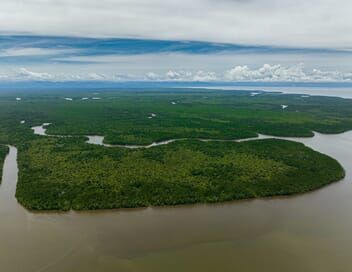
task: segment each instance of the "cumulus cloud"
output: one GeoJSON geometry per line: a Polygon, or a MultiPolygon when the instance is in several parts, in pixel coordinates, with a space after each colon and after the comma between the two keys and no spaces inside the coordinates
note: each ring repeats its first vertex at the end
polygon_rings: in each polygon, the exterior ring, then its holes
{"type": "Polygon", "coordinates": [[[306,75],[303,70],[304,66],[305,65],[301,64],[291,67],[283,67],[279,64],[273,65],[268,64],[264,64],[263,66],[258,69],[250,69],[247,65],[241,66],[237,66],[229,70],[225,74],[225,79],[233,81],[233,80],[238,81],[254,81],[258,80],[265,81],[286,81],[307,80],[306,75]]]}
{"type": "Polygon", "coordinates": [[[217,76],[214,72],[204,71],[201,70],[193,72],[180,70],[181,71],[172,70],[170,70],[166,72],[164,76],[156,74],[157,73],[148,73],[147,75],[147,79],[153,80],[174,81],[191,81],[208,82],[217,80],[217,76]]]}
{"type": "Polygon", "coordinates": [[[214,72],[201,70],[193,72],[181,70],[169,70],[163,75],[152,72],[147,73],[144,79],[158,81],[197,81],[201,82],[222,81],[244,82],[245,81],[276,82],[352,82],[352,73],[348,72],[345,73],[337,71],[324,71],[317,69],[311,69],[313,70],[305,69],[305,64],[301,63],[300,64],[289,66],[283,66],[279,64],[266,64],[256,69],[251,69],[248,65],[237,66],[220,74],[214,72]]]}
{"type": "Polygon", "coordinates": [[[166,39],[191,40],[203,40],[217,42],[227,42],[249,44],[262,44],[280,46],[351,47],[352,39],[352,21],[350,14],[352,7],[352,1],[346,0],[265,0],[232,1],[226,0],[168,0],[99,0],[58,0],[54,1],[42,0],[2,0],[0,12],[0,31],[8,33],[32,33],[48,35],[63,35],[107,37],[140,37],[166,39]]]}
{"type": "Polygon", "coordinates": [[[176,80],[187,81],[191,79],[192,78],[192,74],[191,72],[183,71],[175,71],[171,70],[167,72],[166,71],[165,79],[168,80],[176,80]]]}
{"type": "Polygon", "coordinates": [[[161,76],[156,73],[152,72],[148,72],[145,77],[146,80],[150,80],[155,81],[162,79],[159,77],[161,76]]]}
{"type": "Polygon", "coordinates": [[[313,69],[310,75],[309,76],[311,81],[337,81],[346,82],[351,81],[352,83],[352,73],[344,73],[337,71],[322,71],[318,69],[313,69]]]}
{"type": "Polygon", "coordinates": [[[352,72],[328,71],[317,69],[306,69],[303,63],[290,66],[283,66],[279,64],[265,64],[259,68],[253,69],[246,65],[240,66],[236,66],[228,70],[221,73],[216,73],[211,71],[199,70],[194,71],[176,70],[169,70],[165,73],[149,72],[143,75],[135,74],[125,74],[110,72],[101,72],[83,71],[76,73],[51,73],[40,71],[35,71],[25,68],[21,68],[10,74],[0,74],[0,81],[6,81],[10,80],[21,81],[31,80],[36,81],[142,81],[165,81],[210,82],[214,81],[241,82],[352,82],[352,72]]]}
{"type": "Polygon", "coordinates": [[[288,67],[282,66],[279,64],[272,65],[268,64],[265,64],[261,67],[257,69],[252,69],[245,65],[243,66],[237,66],[225,72],[224,79],[228,81],[265,81],[272,82],[270,81],[293,82],[335,82],[352,81],[352,73],[344,73],[337,71],[322,71],[318,69],[306,70],[303,63],[288,67]]]}

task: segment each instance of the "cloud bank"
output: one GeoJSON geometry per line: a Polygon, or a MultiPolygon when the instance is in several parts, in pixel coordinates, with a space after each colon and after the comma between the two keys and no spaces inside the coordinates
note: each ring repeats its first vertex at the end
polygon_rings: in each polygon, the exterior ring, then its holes
{"type": "Polygon", "coordinates": [[[74,0],[2,0],[0,12],[0,33],[30,33],[47,35],[103,37],[138,37],[154,39],[185,40],[193,40],[217,42],[225,42],[241,44],[301,47],[352,48],[352,19],[350,15],[352,8],[352,1],[348,0],[242,0],[148,0],[74,0]]]}
{"type": "Polygon", "coordinates": [[[310,82],[352,82],[352,73],[344,73],[336,71],[324,71],[317,69],[305,69],[304,64],[300,64],[288,67],[277,64],[271,65],[266,64],[256,69],[252,69],[246,65],[242,66],[236,66],[222,73],[217,73],[210,71],[205,71],[201,70],[197,71],[171,70],[164,73],[149,72],[143,75],[133,74],[102,73],[92,72],[78,73],[74,74],[70,73],[69,74],[61,73],[54,74],[41,71],[32,71],[26,68],[21,68],[8,75],[0,75],[0,81],[56,81],[60,82],[65,81],[171,81],[204,82],[212,82],[216,81],[223,82],[310,82]]]}
{"type": "Polygon", "coordinates": [[[344,73],[336,71],[322,71],[318,69],[308,70],[308,71],[304,69],[304,64],[301,63],[297,65],[289,67],[285,67],[278,64],[275,65],[265,64],[258,69],[251,69],[247,66],[237,66],[227,71],[224,76],[225,79],[231,81],[263,81],[270,82],[274,81],[279,82],[347,82],[352,81],[352,73],[344,73]]]}

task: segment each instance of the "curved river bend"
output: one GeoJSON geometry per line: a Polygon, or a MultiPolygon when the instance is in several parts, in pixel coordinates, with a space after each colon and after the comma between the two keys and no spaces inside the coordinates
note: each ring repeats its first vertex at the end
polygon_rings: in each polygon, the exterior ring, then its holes
{"type": "MultiPolygon", "coordinates": [[[[99,145],[107,147],[115,147],[133,149],[146,149],[158,146],[165,145],[178,141],[183,141],[191,139],[189,138],[170,139],[168,140],[158,142],[154,142],[148,145],[116,145],[108,144],[104,143],[104,136],[92,136],[86,135],[87,139],[86,143],[90,144],[99,145]]],[[[231,140],[212,139],[198,138],[192,138],[192,140],[196,140],[204,142],[209,142],[213,141],[222,142],[239,142],[255,140],[262,139],[273,138],[273,136],[261,135],[263,134],[258,134],[258,137],[241,139],[231,140]]],[[[39,126],[32,127],[33,132],[35,135],[53,137],[75,137],[70,135],[57,135],[47,134],[47,127],[52,123],[44,123],[39,126]]],[[[274,137],[277,138],[286,139],[283,137],[274,137]]]]}
{"type": "Polygon", "coordinates": [[[56,213],[30,213],[18,205],[14,197],[17,178],[16,148],[11,147],[4,166],[3,179],[0,189],[0,270],[7,272],[111,272],[120,272],[209,271],[265,271],[278,272],[317,271],[321,272],[352,271],[352,185],[352,132],[336,135],[316,134],[314,138],[294,139],[337,159],[346,168],[346,178],[342,181],[310,193],[292,197],[242,201],[213,205],[200,205],[111,211],[56,213]]]}

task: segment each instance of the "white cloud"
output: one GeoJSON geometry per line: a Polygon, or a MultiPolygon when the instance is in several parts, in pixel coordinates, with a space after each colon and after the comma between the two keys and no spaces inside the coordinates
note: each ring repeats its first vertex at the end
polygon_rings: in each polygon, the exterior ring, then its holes
{"type": "MultiPolygon", "coordinates": [[[[30,64],[33,69],[42,69],[49,72],[56,73],[59,71],[67,73],[87,72],[92,71],[107,74],[113,71],[120,74],[136,74],[146,79],[159,80],[159,77],[163,78],[166,71],[191,71],[194,75],[197,71],[214,72],[221,79],[223,72],[233,67],[246,65],[251,68],[260,66],[265,63],[279,63],[283,66],[288,67],[292,67],[297,65],[297,63],[304,63],[307,70],[318,69],[322,71],[339,71],[345,73],[352,72],[352,54],[327,53],[323,52],[318,54],[302,53],[256,53],[247,52],[243,53],[227,53],[205,54],[167,53],[130,55],[81,56],[83,57],[75,56],[63,58],[56,65],[38,65],[30,64]],[[152,71],[155,75],[147,75],[152,71]]],[[[6,72],[6,68],[0,66],[0,72],[6,72]]],[[[55,57],[53,61],[57,60],[55,57]]]]}
{"type": "Polygon", "coordinates": [[[333,71],[329,72],[325,71],[322,71],[318,69],[313,69],[311,74],[310,75],[311,80],[314,81],[351,81],[352,83],[352,73],[344,73],[337,71],[333,71]]]}
{"type": "Polygon", "coordinates": [[[55,82],[70,81],[110,81],[133,80],[139,80],[139,77],[127,74],[123,75],[124,74],[112,73],[89,72],[69,73],[71,72],[66,73],[60,72],[56,73],[52,73],[40,71],[36,71],[30,70],[26,68],[19,68],[21,69],[16,69],[10,73],[5,75],[0,74],[0,80],[13,81],[51,81],[55,82]]]}
{"type": "Polygon", "coordinates": [[[14,57],[35,56],[44,56],[55,55],[59,55],[76,52],[78,50],[70,49],[61,49],[41,48],[28,47],[26,48],[16,48],[0,49],[0,57],[14,57]]]}
{"type": "Polygon", "coordinates": [[[156,73],[152,72],[148,72],[145,77],[146,80],[160,80],[160,75],[159,75],[156,73]]]}
{"type": "Polygon", "coordinates": [[[304,65],[302,64],[290,67],[283,67],[279,64],[273,65],[268,64],[264,64],[263,66],[258,69],[251,70],[248,66],[237,66],[232,69],[228,70],[225,74],[225,78],[229,80],[244,81],[250,80],[253,81],[259,80],[264,81],[292,81],[301,80],[306,81],[307,79],[305,72],[303,71],[304,65]]]}
{"type": "Polygon", "coordinates": [[[35,72],[29,70],[25,68],[20,68],[16,76],[20,79],[31,80],[53,80],[54,78],[51,74],[47,73],[35,72]]]}
{"type": "Polygon", "coordinates": [[[344,73],[336,71],[322,71],[317,69],[309,70],[305,70],[304,64],[303,63],[288,67],[282,66],[279,64],[273,65],[265,64],[261,67],[257,69],[251,69],[247,66],[237,66],[225,72],[224,79],[230,81],[269,81],[296,82],[335,82],[352,81],[352,73],[344,73]]]}
{"type": "Polygon", "coordinates": [[[167,80],[172,80],[187,81],[191,79],[192,78],[192,74],[191,72],[183,71],[175,71],[171,70],[167,72],[166,71],[165,78],[167,80]]]}
{"type": "Polygon", "coordinates": [[[200,70],[195,72],[180,70],[182,71],[169,70],[165,75],[164,77],[159,77],[159,80],[180,81],[204,81],[202,82],[209,81],[213,81],[217,80],[217,75],[213,72],[208,72],[200,70]]]}
{"type": "Polygon", "coordinates": [[[215,73],[213,72],[197,71],[193,77],[193,81],[201,81],[205,82],[213,81],[217,80],[217,77],[215,73]]]}
{"type": "Polygon", "coordinates": [[[98,36],[123,37],[140,37],[166,39],[199,40],[253,44],[296,46],[336,47],[351,48],[352,42],[352,35],[348,35],[352,30],[352,19],[350,15],[352,8],[352,1],[348,0],[253,0],[167,0],[99,0],[57,0],[53,1],[45,0],[2,0],[0,12],[0,32],[33,33],[51,35],[98,36]]]}
{"type": "Polygon", "coordinates": [[[337,71],[324,71],[317,69],[307,70],[302,62],[300,64],[289,66],[283,66],[279,64],[269,65],[271,64],[266,64],[256,69],[252,69],[246,65],[242,66],[237,66],[220,74],[215,72],[199,70],[194,72],[181,70],[170,70],[162,76],[152,72],[148,73],[145,78],[148,80],[173,81],[199,81],[203,82],[220,81],[250,81],[273,82],[352,82],[352,73],[348,72],[345,73],[337,71]]]}
{"type": "Polygon", "coordinates": [[[352,82],[352,72],[328,71],[317,69],[305,69],[304,63],[291,66],[283,66],[279,64],[264,64],[263,66],[253,69],[245,65],[235,67],[226,71],[216,73],[211,71],[199,70],[195,71],[177,70],[169,70],[164,73],[149,72],[141,75],[137,74],[124,74],[112,72],[104,72],[81,71],[77,73],[52,73],[40,71],[35,71],[25,68],[21,68],[16,70],[10,74],[0,74],[0,81],[6,81],[10,80],[21,81],[25,80],[56,81],[138,81],[142,80],[151,81],[183,81],[198,82],[225,81],[241,82],[245,81],[264,82],[352,82]]]}
{"type": "Polygon", "coordinates": [[[104,74],[98,73],[92,72],[94,73],[89,73],[88,75],[89,79],[96,80],[106,80],[107,78],[104,74]]]}

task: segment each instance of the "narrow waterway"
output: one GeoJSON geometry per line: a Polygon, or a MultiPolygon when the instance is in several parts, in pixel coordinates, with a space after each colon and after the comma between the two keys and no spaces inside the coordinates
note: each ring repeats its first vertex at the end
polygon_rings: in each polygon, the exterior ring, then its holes
{"type": "Polygon", "coordinates": [[[62,272],[129,271],[133,272],[196,271],[261,271],[280,272],[314,271],[325,272],[352,271],[352,213],[352,132],[336,135],[316,134],[314,138],[292,139],[302,142],[318,151],[325,153],[339,160],[346,170],[346,179],[311,193],[285,198],[262,199],[247,201],[241,201],[212,205],[198,205],[128,210],[90,212],[50,213],[32,213],[27,211],[18,204],[14,196],[17,179],[17,148],[11,147],[4,166],[2,185],[0,187],[0,271],[11,272],[62,272]]]}
{"type": "MultiPolygon", "coordinates": [[[[241,139],[235,139],[233,140],[229,139],[225,140],[221,139],[217,139],[195,138],[186,138],[172,139],[156,142],[146,145],[127,145],[129,144],[121,145],[117,145],[103,143],[105,138],[106,137],[97,135],[93,136],[86,135],[87,139],[86,143],[90,144],[99,145],[107,147],[125,148],[132,149],[146,149],[163,145],[166,145],[178,141],[193,140],[197,140],[203,142],[239,142],[255,140],[262,139],[273,138],[273,136],[270,136],[259,134],[258,133],[257,137],[241,139]]],[[[55,135],[47,134],[47,127],[52,123],[44,123],[41,125],[32,127],[33,132],[35,135],[51,137],[75,137],[70,135],[55,135]]],[[[275,137],[278,138],[284,139],[286,138],[280,137],[275,137]]]]}

